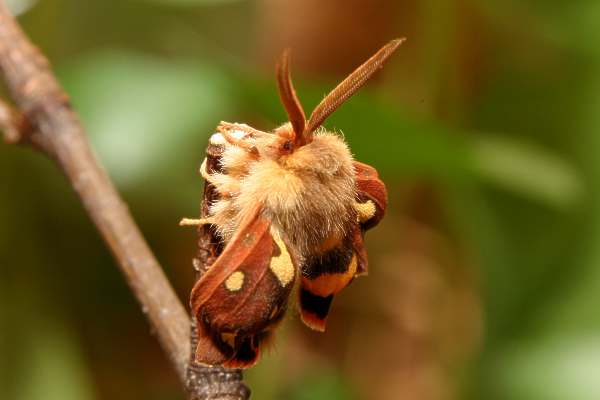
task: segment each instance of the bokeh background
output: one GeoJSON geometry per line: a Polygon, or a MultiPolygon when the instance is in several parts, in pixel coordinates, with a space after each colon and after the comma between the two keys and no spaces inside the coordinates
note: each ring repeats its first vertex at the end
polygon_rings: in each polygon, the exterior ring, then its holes
{"type": "MultiPolygon", "coordinates": [[[[27,33],[48,55],[81,116],[98,155],[118,187],[185,304],[193,278],[191,260],[195,253],[195,231],[177,227],[179,217],[198,215],[202,184],[197,172],[208,136],[220,120],[244,122],[268,130],[285,120],[274,82],[274,61],[285,46],[293,49],[293,73],[304,107],[310,110],[339,80],[391,38],[405,36],[408,40],[377,78],[338,111],[325,125],[344,133],[358,159],[378,167],[390,191],[389,213],[381,225],[367,236],[371,276],[359,279],[336,300],[326,335],[305,330],[291,312],[272,350],[246,375],[255,399],[356,399],[450,400],[454,399],[583,400],[600,398],[600,21],[600,1],[585,0],[8,0],[27,33]]],[[[184,399],[178,383],[116,266],[62,175],[49,160],[26,148],[0,145],[0,398],[19,400],[184,399]]]]}

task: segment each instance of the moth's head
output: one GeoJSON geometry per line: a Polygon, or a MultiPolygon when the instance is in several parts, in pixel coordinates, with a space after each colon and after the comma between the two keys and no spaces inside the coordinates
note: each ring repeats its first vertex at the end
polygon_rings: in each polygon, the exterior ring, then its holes
{"type": "Polygon", "coordinates": [[[333,90],[327,95],[315,109],[307,120],[302,106],[296,94],[290,74],[290,51],[286,50],[277,64],[277,78],[280,98],[289,118],[289,122],[276,129],[272,145],[267,149],[268,155],[277,158],[286,155],[292,154],[295,150],[312,142],[314,137],[314,133],[329,116],[372,77],[376,71],[380,69],[387,60],[405,39],[395,39],[384,46],[373,56],[359,67],[347,77],[333,90]]]}
{"type": "Polygon", "coordinates": [[[287,123],[275,129],[275,131],[267,136],[263,136],[257,139],[256,144],[261,156],[269,159],[278,160],[293,153],[297,149],[296,136],[293,128],[290,123],[287,123]]]}

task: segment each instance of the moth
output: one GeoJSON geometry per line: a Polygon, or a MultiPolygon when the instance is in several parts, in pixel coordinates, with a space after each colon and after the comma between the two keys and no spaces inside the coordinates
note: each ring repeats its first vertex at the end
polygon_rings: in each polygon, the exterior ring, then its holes
{"type": "Polygon", "coordinates": [[[342,137],[321,127],[326,118],[370,79],[402,43],[404,39],[396,39],[387,44],[345,79],[323,99],[307,119],[293,86],[290,74],[290,53],[286,50],[277,64],[277,80],[280,98],[289,118],[288,122],[270,132],[261,131],[244,124],[221,122],[210,141],[210,146],[221,146],[220,171],[208,171],[205,159],[200,170],[203,177],[216,191],[218,198],[210,204],[208,216],[202,219],[183,219],[181,225],[211,225],[224,245],[222,252],[213,264],[194,286],[191,293],[191,309],[197,321],[199,336],[195,357],[198,362],[232,368],[247,368],[257,361],[261,349],[285,314],[291,293],[296,293],[300,317],[307,326],[318,331],[324,331],[333,298],[356,277],[367,273],[367,255],[363,240],[365,231],[377,225],[385,213],[387,202],[386,188],[373,167],[354,160],[348,146],[342,137]]]}

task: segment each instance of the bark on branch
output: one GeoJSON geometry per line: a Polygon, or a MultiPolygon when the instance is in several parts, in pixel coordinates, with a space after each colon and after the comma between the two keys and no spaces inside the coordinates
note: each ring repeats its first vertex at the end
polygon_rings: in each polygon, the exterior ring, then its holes
{"type": "Polygon", "coordinates": [[[188,374],[190,359],[190,319],[140,232],[125,204],[94,155],[78,117],[72,109],[67,96],[55,77],[46,58],[32,45],[9,12],[4,0],[0,0],[0,69],[17,109],[0,100],[0,127],[7,142],[32,145],[53,158],[66,175],[90,217],[113,254],[133,293],[139,302],[181,382],[191,391],[190,396],[197,399],[237,399],[245,399],[241,374],[216,368],[192,366],[188,374]],[[231,383],[238,385],[239,396],[232,396],[231,383]],[[191,385],[190,377],[195,370],[199,374],[191,385]],[[223,384],[229,392],[221,394],[220,389],[223,384]]]}

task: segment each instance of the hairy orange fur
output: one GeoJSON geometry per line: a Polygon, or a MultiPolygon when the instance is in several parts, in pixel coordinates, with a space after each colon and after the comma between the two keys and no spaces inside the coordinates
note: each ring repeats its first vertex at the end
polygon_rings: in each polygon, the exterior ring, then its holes
{"type": "Polygon", "coordinates": [[[226,143],[221,162],[225,173],[213,174],[209,178],[218,191],[224,191],[233,186],[240,188],[237,192],[212,204],[210,208],[211,218],[226,243],[238,228],[240,221],[252,211],[257,203],[263,204],[263,213],[273,221],[273,227],[292,247],[298,257],[318,251],[323,242],[333,237],[342,237],[347,230],[348,224],[356,220],[356,212],[353,207],[356,198],[353,161],[349,148],[340,136],[330,132],[319,131],[311,142],[287,154],[274,151],[283,138],[287,138],[290,125],[286,123],[274,133],[260,138],[246,137],[245,141],[256,147],[260,156],[256,159],[235,145],[226,143]]]}

